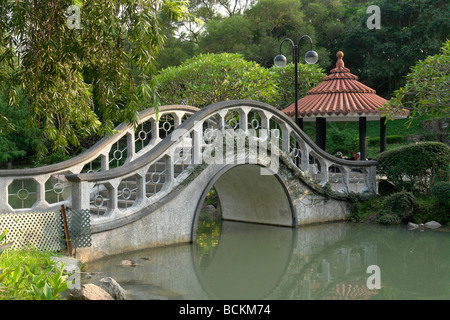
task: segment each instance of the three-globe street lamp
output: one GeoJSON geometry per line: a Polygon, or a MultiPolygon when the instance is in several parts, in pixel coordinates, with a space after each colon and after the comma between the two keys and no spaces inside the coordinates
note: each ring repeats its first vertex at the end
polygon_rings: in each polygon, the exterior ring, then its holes
{"type": "Polygon", "coordinates": [[[313,51],[313,43],[311,37],[307,35],[304,35],[299,39],[297,44],[294,43],[294,41],[288,38],[284,39],[280,44],[280,52],[274,59],[274,64],[278,67],[284,67],[287,63],[287,59],[283,54],[282,56],[281,50],[283,43],[287,41],[290,42],[293,50],[294,70],[294,81],[295,89],[294,87],[295,103],[295,123],[303,130],[303,121],[299,124],[298,109],[298,73],[299,51],[299,47],[300,41],[304,38],[309,39],[310,45],[310,49],[305,55],[305,61],[309,64],[314,64],[318,61],[319,57],[317,52],[313,51]]]}

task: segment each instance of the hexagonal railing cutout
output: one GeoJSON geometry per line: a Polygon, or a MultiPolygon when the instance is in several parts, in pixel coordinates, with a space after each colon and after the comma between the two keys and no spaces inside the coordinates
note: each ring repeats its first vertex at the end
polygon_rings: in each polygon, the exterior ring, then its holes
{"type": "Polygon", "coordinates": [[[96,214],[98,217],[107,215],[108,208],[108,204],[110,200],[110,192],[106,184],[97,184],[91,189],[90,196],[90,207],[91,213],[96,214]]]}
{"type": "Polygon", "coordinates": [[[118,205],[119,209],[124,210],[128,209],[134,205],[137,199],[137,195],[139,194],[138,190],[139,176],[137,175],[133,175],[122,180],[119,185],[117,191],[118,205]]]}
{"type": "Polygon", "coordinates": [[[150,119],[150,120],[143,122],[136,128],[135,133],[135,152],[138,152],[143,149],[151,142],[154,137],[154,131],[153,133],[154,123],[154,119],[150,119]]]}
{"type": "Polygon", "coordinates": [[[8,187],[8,204],[14,209],[27,209],[32,207],[36,203],[37,199],[37,182],[33,179],[14,179],[12,183],[8,187]]]}
{"type": "Polygon", "coordinates": [[[45,199],[47,203],[52,204],[61,202],[67,200],[71,193],[71,183],[66,180],[65,175],[70,174],[70,172],[58,173],[60,174],[53,175],[46,181],[45,186],[45,199]]]}

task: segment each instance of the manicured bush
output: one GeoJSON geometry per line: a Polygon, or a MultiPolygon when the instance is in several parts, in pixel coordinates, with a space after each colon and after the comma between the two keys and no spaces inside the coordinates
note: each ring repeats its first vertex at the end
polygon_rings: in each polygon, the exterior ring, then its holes
{"type": "MultiPolygon", "coordinates": [[[[386,136],[386,140],[387,144],[395,144],[404,142],[405,140],[404,136],[400,135],[388,135],[390,136],[386,136]]],[[[371,146],[378,146],[380,143],[380,137],[376,137],[372,138],[368,138],[367,141],[368,145],[371,146]]]]}
{"type": "Polygon", "coordinates": [[[404,189],[416,193],[423,193],[428,194],[436,181],[444,180],[448,179],[448,170],[450,163],[450,148],[443,143],[435,142],[421,142],[392,149],[379,154],[376,158],[379,162],[379,173],[386,176],[389,181],[393,183],[398,190],[404,189]]]}
{"type": "Polygon", "coordinates": [[[450,182],[448,181],[439,181],[434,184],[431,190],[431,194],[440,202],[446,204],[450,203],[450,182]]]}

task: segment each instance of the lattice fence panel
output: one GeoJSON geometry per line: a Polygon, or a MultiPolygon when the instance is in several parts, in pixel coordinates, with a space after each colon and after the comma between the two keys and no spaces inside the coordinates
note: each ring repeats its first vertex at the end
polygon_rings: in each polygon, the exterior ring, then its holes
{"type": "Polygon", "coordinates": [[[41,250],[56,251],[60,251],[64,238],[64,231],[62,226],[60,212],[27,212],[25,213],[12,213],[0,214],[0,234],[6,229],[8,229],[6,241],[9,242],[14,241],[12,248],[19,248],[31,245],[41,250]]]}
{"type": "Polygon", "coordinates": [[[91,247],[91,233],[90,214],[90,210],[79,210],[81,211],[73,210],[68,210],[66,213],[67,222],[68,226],[71,243],[72,248],[91,247]]]}

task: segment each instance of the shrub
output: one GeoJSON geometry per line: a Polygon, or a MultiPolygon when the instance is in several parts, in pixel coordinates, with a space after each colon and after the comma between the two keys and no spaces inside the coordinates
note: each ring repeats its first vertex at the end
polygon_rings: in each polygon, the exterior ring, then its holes
{"type": "Polygon", "coordinates": [[[431,190],[431,192],[432,196],[436,198],[439,202],[446,204],[450,203],[450,182],[448,181],[439,181],[434,184],[431,190]]]}
{"type": "Polygon", "coordinates": [[[358,133],[356,130],[348,129],[340,130],[336,125],[331,124],[329,128],[327,128],[327,151],[331,154],[335,154],[339,151],[345,154],[349,155],[353,151],[358,150],[359,146],[358,145],[358,133]]]}
{"type": "Polygon", "coordinates": [[[442,224],[448,224],[450,221],[450,204],[448,203],[445,204],[441,202],[434,197],[424,196],[419,196],[415,199],[417,200],[417,205],[411,218],[411,222],[418,223],[425,223],[429,221],[436,221],[442,224]]]}
{"type": "Polygon", "coordinates": [[[397,214],[391,213],[381,213],[377,216],[376,221],[377,222],[381,224],[387,225],[400,224],[402,221],[401,216],[400,218],[397,214]]]}
{"type": "Polygon", "coordinates": [[[400,217],[400,221],[404,221],[411,216],[416,206],[416,197],[410,192],[402,191],[390,195],[385,198],[382,203],[382,208],[389,213],[393,213],[400,217]]]}
{"type": "Polygon", "coordinates": [[[433,184],[437,181],[447,179],[448,172],[448,168],[450,164],[450,148],[443,143],[435,142],[421,142],[392,149],[379,154],[376,158],[379,162],[379,174],[385,174],[388,180],[393,183],[398,190],[404,189],[416,193],[429,193],[433,184]]]}
{"type": "MultiPolygon", "coordinates": [[[[386,136],[386,142],[389,144],[395,144],[404,142],[405,140],[404,136],[400,135],[388,135],[390,136],[386,136]]],[[[380,143],[380,137],[375,137],[373,138],[366,139],[369,146],[378,146],[380,143]]]]}

